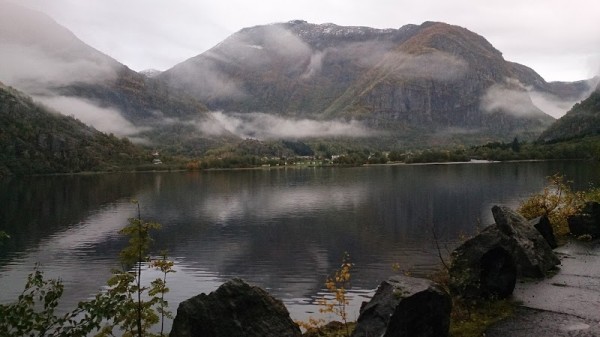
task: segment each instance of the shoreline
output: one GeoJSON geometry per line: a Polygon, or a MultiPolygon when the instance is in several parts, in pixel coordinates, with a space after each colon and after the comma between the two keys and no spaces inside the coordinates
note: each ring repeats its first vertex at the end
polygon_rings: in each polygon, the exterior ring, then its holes
{"type": "Polygon", "coordinates": [[[262,170],[299,169],[332,168],[357,168],[372,167],[395,166],[425,166],[448,165],[474,165],[491,164],[514,163],[558,162],[565,161],[582,161],[580,162],[592,161],[589,159],[526,159],[522,160],[493,161],[491,160],[473,160],[466,162],[432,162],[416,163],[390,162],[383,164],[340,165],[295,165],[265,166],[230,168],[212,168],[192,170],[181,168],[168,168],[153,170],[141,170],[129,169],[109,171],[93,171],[71,172],[64,172],[41,174],[17,175],[0,176],[0,182],[4,180],[15,178],[36,177],[65,176],[82,176],[106,174],[114,174],[157,173],[186,172],[190,172],[233,171],[262,170]]]}

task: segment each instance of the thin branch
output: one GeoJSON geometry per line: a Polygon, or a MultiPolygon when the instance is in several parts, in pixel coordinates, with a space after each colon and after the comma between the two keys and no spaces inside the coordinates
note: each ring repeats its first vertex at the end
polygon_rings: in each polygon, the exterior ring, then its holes
{"type": "Polygon", "coordinates": [[[445,261],[442,255],[441,250],[439,243],[439,241],[436,230],[435,225],[436,224],[432,224],[431,228],[434,241],[435,245],[437,250],[438,256],[442,264],[446,270],[449,270],[450,269],[448,265],[445,261]]]}

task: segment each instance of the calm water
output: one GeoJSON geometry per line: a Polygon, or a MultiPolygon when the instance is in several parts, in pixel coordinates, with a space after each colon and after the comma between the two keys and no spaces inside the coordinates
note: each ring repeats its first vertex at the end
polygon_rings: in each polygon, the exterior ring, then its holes
{"type": "MultiPolygon", "coordinates": [[[[118,267],[118,252],[127,242],[116,233],[136,212],[130,199],[139,199],[143,218],[161,223],[163,227],[155,236],[155,250],[167,249],[178,270],[168,281],[172,290],[168,298],[174,312],[179,302],[202,292],[210,292],[232,276],[241,277],[268,290],[286,304],[295,319],[306,319],[309,315],[320,316],[314,301],[322,295],[326,275],[337,267],[344,252],[349,252],[356,267],[352,275],[354,312],[380,282],[393,273],[392,266],[395,262],[414,275],[426,275],[436,270],[439,264],[430,229],[434,226],[443,247],[454,249],[461,235],[473,233],[477,225],[492,223],[490,208],[495,204],[514,206],[529,195],[542,189],[547,175],[562,171],[581,188],[600,181],[600,170],[598,164],[583,162],[524,163],[388,166],[337,169],[333,168],[129,174],[76,176],[37,177],[0,182],[0,228],[13,236],[0,250],[0,302],[15,299],[36,262],[40,262],[48,277],[61,277],[65,284],[64,308],[73,308],[79,300],[88,298],[101,289],[113,268],[118,267]]],[[[147,271],[147,279],[155,275],[147,271]]]]}

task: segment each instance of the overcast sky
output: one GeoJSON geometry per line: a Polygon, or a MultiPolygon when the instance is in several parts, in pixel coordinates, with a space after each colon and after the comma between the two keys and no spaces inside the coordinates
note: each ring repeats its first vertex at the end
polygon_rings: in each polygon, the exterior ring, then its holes
{"type": "Polygon", "coordinates": [[[408,23],[419,24],[425,21],[439,21],[462,26],[483,36],[502,52],[505,59],[529,66],[549,81],[567,81],[584,79],[600,73],[600,0],[505,0],[501,1],[457,0],[262,0],[255,1],[241,0],[26,0],[13,1],[44,12],[69,29],[85,42],[135,70],[154,69],[165,70],[176,64],[205,51],[244,27],[300,19],[313,23],[333,23],[341,25],[356,25],[380,28],[398,28],[408,23]]]}

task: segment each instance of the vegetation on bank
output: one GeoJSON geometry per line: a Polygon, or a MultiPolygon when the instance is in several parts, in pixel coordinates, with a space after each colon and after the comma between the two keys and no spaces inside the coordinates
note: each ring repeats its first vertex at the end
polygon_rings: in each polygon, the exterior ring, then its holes
{"type": "Polygon", "coordinates": [[[295,140],[266,140],[247,139],[237,141],[231,139],[214,139],[201,144],[186,136],[190,131],[179,130],[178,136],[171,140],[164,139],[158,148],[133,144],[129,139],[103,133],[89,127],[72,117],[62,115],[36,103],[28,96],[14,89],[0,84],[0,176],[19,175],[112,171],[132,171],[221,169],[290,166],[357,166],[369,164],[405,163],[464,162],[472,160],[506,161],[511,160],[588,159],[600,159],[600,135],[596,132],[591,132],[579,137],[545,142],[525,142],[515,138],[510,142],[491,142],[477,146],[449,145],[443,147],[425,148],[415,146],[390,148],[390,143],[376,137],[360,139],[349,138],[295,140]],[[189,143],[195,150],[186,152],[173,145],[173,141],[189,143]],[[160,153],[160,161],[156,162],[158,149],[160,153]]]}
{"type": "MultiPolygon", "coordinates": [[[[164,319],[173,317],[164,296],[170,290],[167,286],[167,275],[174,272],[172,261],[167,260],[165,252],[156,258],[150,257],[151,231],[160,228],[159,224],[148,222],[142,219],[139,213],[139,204],[137,204],[138,216],[129,220],[127,225],[119,233],[129,237],[129,244],[120,253],[122,269],[114,270],[105,290],[97,294],[93,299],[80,302],[76,308],[62,315],[55,312],[65,288],[59,279],[45,279],[38,265],[28,277],[24,289],[15,302],[7,304],[0,304],[0,336],[42,336],[65,337],[85,337],[91,335],[98,337],[121,335],[125,337],[153,337],[166,336],[164,329],[164,319]],[[153,268],[161,272],[162,276],[153,280],[146,286],[142,281],[142,268],[153,268]],[[159,324],[158,333],[151,332],[152,327],[159,324]]],[[[0,243],[9,238],[4,232],[0,232],[0,243]]]]}
{"type": "Polygon", "coordinates": [[[446,149],[438,148],[411,150],[402,150],[396,149],[384,151],[368,147],[346,147],[325,142],[308,143],[300,142],[274,141],[266,142],[250,139],[242,141],[237,144],[207,151],[205,155],[188,161],[186,168],[190,170],[219,168],[219,169],[287,166],[291,167],[304,166],[357,166],[373,164],[402,163],[410,164],[424,163],[467,162],[474,160],[499,161],[534,160],[600,160],[600,136],[590,136],[562,142],[552,143],[520,142],[516,137],[512,142],[492,142],[482,145],[467,147],[462,146],[446,149]]]}
{"type": "Polygon", "coordinates": [[[528,219],[533,219],[542,216],[547,216],[551,223],[555,234],[560,238],[564,238],[570,234],[568,222],[568,218],[580,212],[586,203],[591,201],[600,202],[600,188],[596,187],[591,187],[584,191],[574,191],[571,186],[571,182],[567,181],[563,175],[557,174],[549,177],[547,186],[540,192],[531,196],[520,205],[518,212],[528,219]]]}

